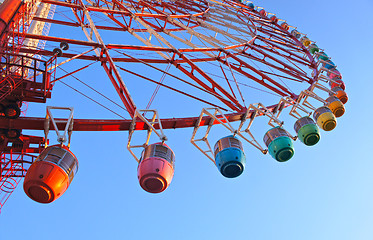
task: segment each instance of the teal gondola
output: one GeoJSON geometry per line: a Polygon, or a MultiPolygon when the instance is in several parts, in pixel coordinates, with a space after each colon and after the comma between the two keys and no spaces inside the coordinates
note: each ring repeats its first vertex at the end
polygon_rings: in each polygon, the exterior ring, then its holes
{"type": "Polygon", "coordinates": [[[283,128],[279,127],[274,127],[266,132],[263,139],[268,149],[268,151],[273,158],[280,162],[284,162],[290,160],[294,154],[294,151],[293,142],[289,135],[283,128]]]}

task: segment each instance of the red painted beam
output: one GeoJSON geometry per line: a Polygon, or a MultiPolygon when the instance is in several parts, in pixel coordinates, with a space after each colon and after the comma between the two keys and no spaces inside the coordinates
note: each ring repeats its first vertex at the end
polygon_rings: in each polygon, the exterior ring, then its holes
{"type": "MultiPolygon", "coordinates": [[[[74,119],[74,131],[127,131],[129,130],[132,119],[120,120],[94,119],[74,119]]],[[[21,117],[17,119],[10,119],[0,118],[0,128],[4,128],[8,129],[11,128],[15,129],[36,130],[44,130],[44,118],[26,117],[21,117]]],[[[163,129],[168,129],[185,128],[194,127],[199,117],[195,117],[175,118],[161,119],[163,129]]],[[[231,122],[240,121],[244,114],[244,112],[234,113],[225,115],[230,123],[231,122]]],[[[148,128],[146,124],[141,121],[136,122],[135,130],[147,130],[148,128]]],[[[56,119],[58,128],[62,130],[65,126],[66,119],[56,119]],[[57,123],[61,121],[63,123],[57,123]]],[[[207,126],[212,118],[206,116],[202,118],[200,126],[207,126]]],[[[271,111],[278,105],[272,105],[274,106],[266,107],[271,111]]],[[[154,128],[158,129],[159,127],[156,123],[154,128]]],[[[50,129],[53,130],[52,124],[50,129]]]]}
{"type": "MultiPolygon", "coordinates": [[[[169,64],[171,60],[165,59],[144,59],[128,58],[124,58],[112,57],[113,61],[116,62],[139,62],[154,63],[169,64]]],[[[37,54],[45,56],[51,56],[54,54],[52,51],[42,50],[31,49],[21,48],[19,52],[24,53],[37,54]]],[[[93,61],[106,60],[105,58],[101,59],[99,57],[92,55],[82,55],[84,56],[80,56],[76,59],[78,59],[93,61]]],[[[214,58],[207,58],[189,59],[190,61],[195,62],[201,62],[216,61],[216,60],[215,56],[214,58]]],[[[77,55],[75,54],[67,53],[63,53],[61,57],[67,58],[71,58],[77,55]]],[[[182,59],[177,59],[179,60],[174,60],[175,64],[185,63],[188,62],[182,59]]],[[[116,49],[116,47],[120,47],[121,46],[116,46],[108,45],[107,48],[116,49]]],[[[122,50],[123,49],[129,49],[133,50],[137,47],[136,46],[132,46],[132,48],[127,48],[123,46],[122,50]]],[[[174,50],[170,49],[164,49],[166,50],[170,50],[167,52],[171,52],[174,50]]],[[[159,50],[155,50],[153,51],[157,51],[159,50]]]]}
{"type": "MultiPolygon", "coordinates": [[[[167,16],[163,14],[140,13],[132,12],[126,8],[121,8],[124,10],[122,11],[120,10],[108,9],[87,5],[84,7],[86,7],[88,11],[97,12],[107,13],[118,14],[127,16],[131,16],[134,15],[140,17],[163,18],[166,18],[167,16]]],[[[62,6],[75,9],[76,10],[81,10],[84,8],[78,4],[70,3],[64,1],[52,0],[42,0],[41,2],[47,3],[55,5],[62,6]]],[[[199,16],[204,14],[204,12],[198,12],[200,13],[192,14],[174,15],[170,15],[171,18],[184,18],[192,16],[199,16]]],[[[117,1],[112,1],[118,4],[121,4],[117,1]]]]}

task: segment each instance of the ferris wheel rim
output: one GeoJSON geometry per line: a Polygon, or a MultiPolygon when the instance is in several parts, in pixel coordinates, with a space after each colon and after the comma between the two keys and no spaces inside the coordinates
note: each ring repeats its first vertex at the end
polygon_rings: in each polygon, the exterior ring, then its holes
{"type": "MultiPolygon", "coordinates": [[[[276,26],[276,31],[281,31],[285,35],[293,40],[296,45],[304,50],[312,65],[316,64],[314,59],[306,47],[288,31],[281,28],[279,24],[275,22],[271,22],[267,16],[261,16],[261,18],[266,20],[268,24],[276,26]]],[[[254,43],[256,39],[262,37],[257,35],[247,42],[221,48],[205,48],[204,51],[220,51],[229,50],[240,47],[249,45],[254,43]]],[[[228,6],[234,6],[234,8],[239,9],[251,15],[253,14],[259,16],[258,11],[254,10],[250,10],[247,6],[231,1],[221,0],[228,6]]],[[[147,51],[154,51],[155,49],[161,51],[171,51],[174,49],[168,48],[161,48],[138,46],[129,46],[132,48],[136,48],[147,51]]],[[[172,18],[181,18],[187,16],[199,16],[211,10],[209,5],[204,12],[197,13],[190,15],[171,15],[172,18]]],[[[186,52],[197,51],[200,49],[190,49],[187,48],[183,49],[178,49],[178,51],[183,53],[186,52]]],[[[234,115],[242,115],[245,109],[246,108],[236,109],[234,115]]],[[[43,0],[43,2],[53,4],[61,1],[51,0],[43,0]]],[[[187,121],[194,118],[192,117],[186,117],[182,118],[177,118],[181,121],[187,121]]],[[[51,37],[44,36],[39,36],[40,39],[45,39],[52,40],[51,37]]],[[[299,96],[295,94],[289,94],[288,96],[292,97],[294,100],[299,96]]],[[[88,45],[99,47],[99,43],[89,43],[88,45]]],[[[115,46],[109,44],[107,46],[109,50],[115,46]]],[[[308,83],[312,84],[315,80],[316,76],[308,83]]],[[[73,3],[58,3],[60,4],[64,4],[69,6],[73,3]]],[[[26,34],[27,37],[37,37],[30,34],[26,34]]],[[[73,40],[66,39],[62,39],[67,42],[72,41],[73,40]]],[[[142,15],[135,15],[138,13],[134,13],[135,17],[139,17],[142,15]]],[[[204,58],[203,61],[208,61],[208,58],[204,58]]],[[[267,108],[273,109],[275,105],[267,108]]],[[[255,33],[259,29],[255,27],[255,33]]],[[[57,41],[61,41],[61,39],[54,39],[57,41]]],[[[158,15],[163,17],[165,15],[160,14],[158,15]]],[[[253,22],[253,19],[249,19],[249,21],[253,22]]],[[[169,121],[169,119],[164,119],[164,121],[169,121]]],[[[208,1],[202,1],[205,2],[209,4],[208,1]]],[[[166,59],[164,63],[168,63],[166,59]]],[[[315,67],[315,72],[318,69],[315,67]]],[[[193,126],[190,123],[189,127],[193,126]]],[[[211,0],[213,2],[219,2],[211,0]]],[[[214,60],[211,57],[210,60],[214,60]]]]}
{"type": "MultiPolygon", "coordinates": [[[[46,118],[26,117],[12,117],[8,114],[0,115],[0,140],[3,146],[2,157],[15,154],[23,159],[18,159],[10,175],[6,173],[4,179],[24,178],[27,170],[20,163],[32,164],[37,156],[49,143],[48,130],[56,130],[60,147],[69,148],[72,131],[128,131],[127,150],[140,162],[131,149],[141,147],[145,149],[149,146],[150,134],[155,133],[162,140],[156,145],[168,147],[164,154],[171,150],[164,142],[168,140],[162,129],[194,128],[190,142],[218,166],[216,158],[211,158],[208,153],[217,156],[210,146],[207,137],[212,126],[220,124],[227,129],[233,137],[238,137],[257,148],[264,154],[268,153],[279,162],[288,161],[294,154],[293,143],[297,138],[308,147],[316,144],[320,140],[319,128],[325,131],[333,130],[337,123],[335,118],[344,115],[344,104],[347,100],[347,96],[341,87],[341,76],[335,65],[323,51],[313,50],[300,39],[301,34],[294,28],[290,33],[290,26],[283,19],[281,25],[275,15],[269,17],[263,7],[252,8],[231,0],[186,0],[190,2],[202,2],[207,3],[205,10],[194,14],[175,14],[163,13],[155,8],[156,14],[137,12],[150,6],[151,0],[131,0],[133,12],[121,6],[121,11],[105,9],[101,12],[127,15],[131,20],[138,19],[138,29],[134,28],[132,32],[122,24],[122,30],[134,36],[133,32],[141,32],[144,36],[142,40],[144,46],[134,45],[106,44],[98,33],[96,26],[89,13],[100,8],[91,4],[92,0],[85,0],[93,6],[86,5],[82,0],[69,0],[65,2],[54,0],[42,0],[42,3],[58,3],[71,8],[80,23],[54,21],[62,25],[80,26],[88,40],[86,41],[25,33],[23,37],[28,39],[50,40],[61,42],[60,47],[51,51],[35,49],[17,49],[12,53],[15,45],[30,47],[19,38],[17,43],[12,36],[13,45],[0,54],[12,55],[14,62],[9,62],[10,69],[22,62],[21,68],[9,74],[15,78],[3,79],[9,81],[12,89],[17,89],[16,81],[22,82],[30,77],[22,71],[28,68],[37,71],[36,62],[44,63],[43,84],[48,81],[48,64],[56,63],[53,74],[58,66],[56,58],[70,56],[70,59],[83,59],[90,51],[95,51],[97,58],[86,58],[92,63],[54,79],[50,89],[44,89],[44,95],[33,102],[45,103],[55,82],[90,66],[96,61],[101,63],[120,97],[125,108],[113,101],[112,102],[128,112],[130,119],[72,119],[72,107],[69,119],[54,119],[48,111],[46,118]],[[141,59],[129,55],[121,61],[135,63],[163,63],[168,64],[166,71],[156,69],[163,73],[167,72],[171,64],[196,83],[193,87],[199,90],[203,90],[225,105],[226,109],[193,95],[194,89],[184,94],[193,100],[202,101],[202,111],[199,116],[192,115],[186,111],[182,111],[183,115],[176,118],[176,112],[171,112],[171,118],[166,118],[156,110],[148,108],[161,85],[182,94],[181,89],[172,89],[163,83],[164,74],[158,82],[153,79],[145,79],[158,85],[145,110],[140,110],[135,104],[118,70],[124,70],[118,65],[119,59],[112,58],[109,54],[109,49],[125,55],[125,50],[132,50],[157,53],[158,59],[154,58],[151,54],[141,59]],[[268,107],[261,103],[251,104],[247,107],[234,73],[261,84],[262,87],[276,93],[280,99],[279,103],[268,107]],[[243,24],[242,19],[229,23],[226,31],[215,31],[213,24],[223,13],[209,6],[211,2],[235,9],[226,12],[240,18],[239,14],[250,14],[243,24]],[[259,116],[269,117],[268,125],[273,127],[265,133],[263,140],[267,148],[263,148],[250,129],[252,121],[259,116]],[[196,64],[200,62],[212,63],[216,61],[224,75],[227,85],[213,79],[213,75],[196,64]],[[283,127],[284,122],[279,117],[283,109],[292,105],[289,115],[298,119],[294,125],[295,137],[283,127]],[[141,145],[130,144],[134,130],[147,130],[147,140],[141,145]],[[74,55],[72,51],[65,54],[62,50],[69,50],[68,42],[73,44],[91,47],[93,49],[74,55]],[[308,86],[298,94],[298,88],[295,92],[282,80],[301,82],[308,86]],[[40,137],[20,134],[21,130],[44,130],[45,137],[40,137]],[[231,72],[237,88],[235,94],[224,71],[231,72]],[[308,97],[314,98],[325,105],[316,109],[307,101],[308,97]],[[183,29],[191,36],[189,41],[168,33],[181,33],[183,29]],[[323,99],[313,92],[315,87],[329,94],[329,99],[323,99]],[[46,61],[29,56],[38,52],[43,56],[53,56],[46,61]],[[182,44],[190,47],[175,47],[165,37],[182,44]],[[202,138],[197,137],[197,130],[201,128],[207,131],[202,138]],[[211,40],[211,33],[201,34],[198,30],[215,32],[215,40],[211,40]],[[210,150],[199,148],[196,143],[203,141],[210,150]],[[154,34],[160,45],[154,45],[149,41],[154,34]],[[191,39],[195,36],[203,44],[197,45],[191,39]],[[234,24],[249,28],[241,32],[234,24]],[[230,123],[241,121],[237,130],[230,123]],[[88,23],[78,17],[78,13],[88,18],[88,23]],[[329,83],[330,88],[319,84],[320,78],[324,83],[329,83]],[[153,118],[144,117],[147,112],[153,112],[153,118]],[[155,19],[157,24],[152,24],[146,17],[155,19]],[[183,21],[190,19],[191,25],[185,26],[183,21]],[[65,127],[64,136],[57,133],[65,127]],[[214,17],[208,18],[211,13],[219,13],[214,17]],[[91,36],[86,32],[87,28],[91,28],[91,36]],[[32,68],[28,65],[28,61],[33,61],[32,68]],[[224,36],[220,39],[216,37],[218,33],[224,36]],[[206,20],[205,26],[199,20],[206,20]],[[260,67],[268,67],[268,72],[260,67]],[[276,76],[279,80],[274,80],[271,76],[276,76]],[[96,38],[93,42],[92,31],[96,38]],[[32,159],[27,161],[24,156],[32,159]],[[143,29],[149,29],[145,34],[143,29]],[[254,78],[255,73],[260,77],[254,78]],[[207,28],[202,30],[196,27],[207,28]],[[193,74],[199,75],[200,79],[193,74]]],[[[7,102],[5,108],[13,106],[15,111],[21,110],[22,100],[13,98],[7,102]]],[[[100,29],[119,30],[102,25],[100,29]]],[[[44,18],[36,17],[35,20],[49,22],[44,18]]],[[[173,169],[169,169],[168,174],[172,180],[173,169]]],[[[219,169],[225,177],[229,177],[223,169],[219,169]]],[[[137,72],[131,72],[140,77],[146,78],[137,72]]],[[[15,189],[11,188],[5,193],[9,194],[15,189]]],[[[13,31],[9,34],[21,34],[13,31]]],[[[156,0],[162,4],[166,1],[156,0]]],[[[229,16],[225,20],[230,22],[229,16]]],[[[175,0],[169,1],[177,4],[175,0]]],[[[122,0],[111,0],[117,2],[122,0]]]]}

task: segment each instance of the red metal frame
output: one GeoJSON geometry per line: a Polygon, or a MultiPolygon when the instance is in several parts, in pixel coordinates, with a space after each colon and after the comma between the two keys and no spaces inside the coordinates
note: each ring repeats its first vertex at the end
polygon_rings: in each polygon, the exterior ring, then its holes
{"type": "Polygon", "coordinates": [[[10,98],[16,98],[21,101],[36,102],[45,103],[47,98],[50,98],[51,94],[52,86],[50,83],[55,79],[55,69],[48,71],[48,69],[56,64],[56,55],[52,56],[48,61],[38,59],[21,54],[4,53],[2,56],[2,62],[0,62],[1,69],[0,86],[0,103],[6,99],[11,100],[10,98]],[[8,96],[12,93],[12,97],[8,96]]]}
{"type": "MultiPolygon", "coordinates": [[[[127,131],[129,130],[132,119],[120,120],[87,119],[74,119],[74,131],[127,131]]],[[[21,117],[17,119],[8,119],[0,118],[0,126],[7,128],[11,127],[17,129],[21,128],[27,130],[44,130],[44,118],[26,117],[21,117]]],[[[184,117],[182,118],[170,118],[161,120],[163,129],[167,129],[186,128],[194,127],[197,123],[198,117],[184,117]]],[[[227,114],[225,115],[229,121],[229,122],[240,121],[245,113],[246,112],[234,112],[236,113],[227,114]]],[[[135,130],[148,130],[148,127],[142,122],[137,122],[135,126],[135,130]]],[[[56,119],[58,128],[63,129],[65,125],[66,119],[56,119]]],[[[210,122],[211,118],[207,116],[201,120],[200,126],[207,126],[210,122]]],[[[274,111],[277,106],[278,105],[274,105],[266,108],[270,110],[270,111],[274,111]]],[[[156,124],[153,126],[157,129],[159,129],[158,125],[156,124]]],[[[55,129],[51,125],[51,130],[55,129]]]]}
{"type": "Polygon", "coordinates": [[[1,172],[0,179],[0,212],[1,214],[1,209],[10,196],[18,185],[21,180],[25,175],[29,166],[35,161],[36,157],[30,154],[16,153],[12,151],[7,153],[3,152],[0,155],[0,174],[1,172]]]}
{"type": "MultiPolygon", "coordinates": [[[[14,71],[6,74],[0,80],[0,89],[12,89],[0,95],[0,99],[6,99],[9,93],[16,93],[16,89],[23,91],[27,101],[44,102],[50,96],[51,84],[55,78],[55,71],[46,71],[55,67],[56,57],[52,51],[31,49],[21,45],[25,39],[36,39],[59,43],[66,42],[73,46],[87,46],[97,49],[97,56],[83,54],[75,58],[82,60],[99,61],[131,117],[137,108],[117,68],[117,63],[166,64],[172,65],[191,81],[190,85],[218,101],[234,113],[225,115],[230,122],[241,120],[246,110],[245,104],[239,101],[224,71],[234,71],[280,96],[289,96],[295,100],[298,96],[287,87],[277,81],[275,77],[312,84],[316,79],[318,71],[315,61],[305,46],[277,23],[273,23],[266,17],[261,16],[258,12],[234,1],[222,0],[224,5],[219,6],[229,12],[237,13],[236,22],[245,22],[246,26],[251,26],[245,31],[252,36],[245,42],[239,42],[240,37],[231,35],[231,43],[218,45],[218,40],[208,42],[208,36],[199,37],[207,43],[205,47],[197,46],[191,41],[183,47],[157,46],[146,44],[137,46],[105,43],[96,35],[96,40],[69,39],[65,37],[36,35],[26,33],[27,25],[20,25],[22,19],[29,20],[32,2],[22,6],[11,26],[3,37],[0,55],[18,57],[20,62],[18,70],[22,73],[19,78],[15,77],[14,71]],[[46,64],[45,69],[38,71],[34,68],[35,78],[41,74],[44,81],[31,91],[24,86],[25,58],[32,58],[23,54],[49,56],[53,56],[46,64]],[[230,90],[226,89],[208,73],[201,63],[218,63],[230,90]],[[140,59],[127,55],[123,57],[110,57],[112,51],[158,52],[160,56],[170,56],[169,58],[149,56],[140,59]],[[249,60],[277,71],[272,73],[261,70],[250,64],[249,60]],[[303,68],[311,68],[316,74],[312,77],[304,73],[303,68]],[[36,94],[41,100],[36,101],[36,94]]],[[[51,0],[41,0],[45,3],[55,4],[64,9],[71,9],[76,21],[63,19],[50,19],[35,17],[34,20],[64,26],[89,28],[94,32],[98,30],[103,31],[124,32],[129,31],[133,34],[141,33],[150,29],[149,34],[177,33],[187,30],[191,37],[199,38],[198,31],[212,10],[208,1],[204,0],[167,1],[161,2],[145,0],[141,1],[129,0],[96,0],[89,4],[85,4],[80,0],[65,1],[51,0]],[[89,13],[101,14],[107,21],[102,25],[94,25],[89,13]],[[140,19],[144,25],[134,23],[140,19]]],[[[1,177],[18,184],[18,177],[23,177],[30,163],[34,161],[35,156],[43,147],[45,138],[22,135],[18,142],[3,137],[3,141],[0,145],[1,159],[1,177]],[[9,146],[10,141],[13,145],[9,146]]],[[[126,131],[130,129],[131,120],[74,119],[74,131],[126,131]]],[[[0,118],[0,129],[44,130],[44,118],[21,117],[17,119],[0,118]]],[[[195,127],[199,116],[162,119],[162,125],[164,129],[195,127]]],[[[216,104],[154,80],[141,73],[133,72],[125,68],[120,68],[129,73],[209,105],[216,106],[216,104]]],[[[146,130],[149,128],[142,122],[137,122],[134,130],[146,130]]],[[[78,54],[67,51],[62,54],[61,58],[72,58],[78,54]]],[[[3,63],[9,71],[18,64],[9,61],[3,63]]],[[[211,118],[206,116],[200,123],[201,127],[211,123],[211,118]]],[[[0,198],[0,208],[9,196],[0,198]]],[[[229,26],[236,32],[234,20],[229,26]]],[[[277,106],[270,106],[269,110],[274,111],[277,106]]],[[[58,124],[59,129],[65,127],[58,124]]],[[[224,37],[230,37],[229,32],[224,37]]]]}

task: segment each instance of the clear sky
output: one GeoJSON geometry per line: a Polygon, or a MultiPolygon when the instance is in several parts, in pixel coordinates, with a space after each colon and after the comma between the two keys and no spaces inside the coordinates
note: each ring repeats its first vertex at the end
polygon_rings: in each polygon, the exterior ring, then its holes
{"type": "MultiPolygon", "coordinates": [[[[193,129],[170,130],[166,132],[170,140],[169,144],[176,154],[176,170],[171,186],[162,194],[149,194],[140,188],[136,174],[137,164],[125,148],[127,137],[127,132],[83,133],[73,133],[71,149],[79,159],[80,168],[71,186],[61,198],[48,205],[39,204],[29,199],[23,191],[22,182],[8,200],[0,216],[0,240],[13,239],[47,240],[78,239],[160,239],[164,240],[219,239],[238,239],[331,240],[369,240],[373,239],[373,164],[371,151],[373,130],[371,126],[372,110],[372,53],[373,25],[372,21],[373,0],[340,1],[334,0],[325,1],[265,0],[253,2],[294,25],[322,47],[337,65],[343,76],[349,98],[346,115],[338,119],[338,127],[331,132],[322,132],[322,140],[315,147],[305,147],[298,140],[295,144],[296,153],[290,161],[281,163],[252,149],[246,152],[247,160],[245,173],[236,179],[227,179],[221,176],[215,166],[189,143],[193,129]]],[[[35,105],[35,109],[29,108],[30,113],[43,117],[45,107],[35,105]]],[[[69,104],[74,104],[58,92],[68,91],[61,84],[56,96],[69,104]]],[[[81,103],[76,112],[87,110],[81,103]]]]}

